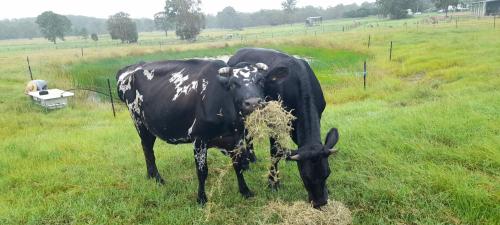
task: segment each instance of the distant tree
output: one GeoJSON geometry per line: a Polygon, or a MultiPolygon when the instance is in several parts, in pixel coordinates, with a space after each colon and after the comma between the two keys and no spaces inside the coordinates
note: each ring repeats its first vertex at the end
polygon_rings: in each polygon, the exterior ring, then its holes
{"type": "Polygon", "coordinates": [[[197,36],[204,27],[205,25],[205,20],[200,8],[201,0],[166,0],[165,12],[167,16],[169,21],[173,21],[175,25],[176,35],[183,40],[195,40],[197,36]]]}
{"type": "Polygon", "coordinates": [[[107,22],[107,27],[110,34],[113,40],[120,39],[123,44],[125,42],[130,43],[135,43],[138,39],[138,35],[136,23],[129,18],[129,14],[122,12],[117,13],[117,14],[110,16],[107,22]]]}
{"type": "Polygon", "coordinates": [[[355,10],[351,10],[346,12],[344,12],[343,16],[346,17],[350,18],[365,17],[378,14],[378,9],[375,4],[376,3],[370,3],[366,2],[362,4],[361,7],[355,10]]]}
{"type": "Polygon", "coordinates": [[[287,16],[287,20],[290,24],[291,22],[291,18],[295,11],[296,11],[297,7],[296,8],[297,2],[297,0],[284,0],[281,4],[283,10],[287,16]]]}
{"type": "Polygon", "coordinates": [[[377,0],[376,3],[380,9],[380,13],[384,15],[384,16],[388,16],[392,19],[400,19],[408,17],[408,14],[407,9],[412,9],[416,3],[416,1],[412,0],[377,0]]]}
{"type": "Polygon", "coordinates": [[[446,18],[448,15],[448,10],[449,6],[457,6],[459,4],[459,0],[432,0],[432,1],[436,7],[436,8],[443,9],[445,11],[446,15],[446,18]]]}
{"type": "Polygon", "coordinates": [[[71,23],[69,19],[64,16],[54,13],[51,11],[46,11],[37,17],[36,22],[38,25],[43,36],[56,45],[56,39],[58,38],[64,41],[64,36],[66,32],[70,31],[71,27],[71,23]]]}
{"type": "Polygon", "coordinates": [[[217,16],[216,16],[219,27],[229,29],[241,29],[242,25],[240,18],[238,14],[234,8],[230,6],[224,8],[221,12],[217,13],[217,16]]]}
{"type": "Polygon", "coordinates": [[[98,40],[99,39],[97,34],[96,33],[92,33],[91,36],[91,38],[92,40],[97,42],[98,40]]]}
{"type": "Polygon", "coordinates": [[[88,32],[86,28],[82,28],[79,33],[80,36],[84,39],[88,39],[89,35],[88,32]]]}
{"type": "Polygon", "coordinates": [[[164,11],[154,14],[154,20],[156,28],[161,30],[164,31],[166,36],[168,36],[168,30],[172,29],[174,26],[174,21],[172,21],[172,19],[168,17],[165,11],[164,11]]]}

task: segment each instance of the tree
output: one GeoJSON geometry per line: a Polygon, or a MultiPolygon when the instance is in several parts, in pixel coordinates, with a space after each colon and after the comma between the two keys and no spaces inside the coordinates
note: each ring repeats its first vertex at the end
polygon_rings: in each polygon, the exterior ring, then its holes
{"type": "Polygon", "coordinates": [[[125,42],[130,43],[135,43],[138,39],[138,35],[136,23],[129,18],[129,14],[122,12],[117,13],[117,14],[110,16],[107,22],[107,28],[113,40],[120,39],[123,44],[125,42]]]}
{"type": "Polygon", "coordinates": [[[91,36],[91,38],[92,40],[97,42],[98,40],[99,39],[97,34],[96,33],[92,33],[91,36]]]}
{"type": "Polygon", "coordinates": [[[241,29],[242,25],[239,15],[233,7],[228,6],[224,8],[221,12],[217,13],[216,20],[217,18],[217,23],[220,27],[228,29],[241,29]]]}
{"type": "Polygon", "coordinates": [[[287,20],[291,25],[291,18],[297,7],[296,8],[297,2],[297,0],[286,0],[281,3],[283,10],[287,16],[287,20]]]}
{"type": "Polygon", "coordinates": [[[165,12],[169,21],[171,21],[175,24],[176,34],[178,36],[183,40],[195,40],[201,29],[204,28],[204,17],[199,6],[201,4],[201,0],[166,0],[165,12]]]}
{"type": "Polygon", "coordinates": [[[58,38],[64,41],[64,36],[66,32],[70,31],[71,27],[71,22],[67,17],[54,13],[51,11],[46,11],[41,14],[37,17],[36,22],[38,25],[43,36],[56,45],[56,39],[58,38]]]}
{"type": "Polygon", "coordinates": [[[82,38],[86,40],[89,37],[88,32],[86,28],[82,28],[79,33],[79,34],[82,38]]]}
{"type": "Polygon", "coordinates": [[[446,17],[448,17],[448,7],[451,6],[457,6],[459,4],[459,0],[432,0],[437,9],[438,8],[444,9],[445,13],[446,13],[446,17]]]}
{"type": "Polygon", "coordinates": [[[174,24],[172,23],[175,21],[171,21],[171,20],[167,15],[165,11],[163,11],[155,14],[154,15],[154,21],[156,28],[161,30],[164,31],[166,36],[168,36],[168,30],[172,29],[174,24]]]}
{"type": "Polygon", "coordinates": [[[411,0],[377,0],[376,3],[380,9],[380,13],[384,15],[384,16],[388,16],[392,19],[400,19],[408,17],[408,14],[407,9],[409,9],[413,8],[417,1],[411,0]]]}

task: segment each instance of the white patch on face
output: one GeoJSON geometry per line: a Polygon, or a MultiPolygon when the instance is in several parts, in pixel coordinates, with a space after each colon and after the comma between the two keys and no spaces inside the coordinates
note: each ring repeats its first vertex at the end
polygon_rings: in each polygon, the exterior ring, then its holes
{"type": "Polygon", "coordinates": [[[251,74],[256,72],[259,70],[255,67],[251,67],[247,66],[246,67],[237,69],[233,69],[233,75],[235,78],[239,78],[239,76],[241,76],[247,79],[249,79],[251,74]]]}
{"type": "Polygon", "coordinates": [[[156,70],[147,71],[149,70],[144,70],[144,74],[147,78],[148,80],[152,80],[154,77],[154,71],[156,70]]]}
{"type": "Polygon", "coordinates": [[[188,130],[188,136],[190,137],[194,126],[196,122],[196,118],[195,118],[191,126],[188,130]]]}
{"type": "Polygon", "coordinates": [[[196,89],[198,85],[198,81],[192,81],[192,82],[185,85],[183,84],[189,79],[189,75],[183,75],[183,73],[185,69],[183,69],[180,71],[172,74],[170,80],[169,78],[169,82],[174,84],[176,92],[175,96],[173,97],[172,101],[174,101],[182,94],[186,95],[191,91],[196,89]]]}

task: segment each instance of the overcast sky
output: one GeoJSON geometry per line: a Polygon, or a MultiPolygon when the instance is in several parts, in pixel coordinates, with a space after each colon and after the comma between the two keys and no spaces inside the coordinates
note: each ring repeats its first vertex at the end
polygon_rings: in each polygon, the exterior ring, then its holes
{"type": "MultiPolygon", "coordinates": [[[[152,18],[154,13],[164,10],[165,0],[3,0],[0,9],[0,19],[7,19],[29,17],[35,17],[45,11],[51,10],[58,14],[69,15],[81,15],[102,18],[106,18],[115,13],[122,11],[129,13],[134,18],[152,18]]],[[[253,12],[262,9],[277,9],[281,8],[281,0],[202,0],[202,11],[211,14],[215,14],[227,6],[233,6],[237,11],[246,12],[253,12]]],[[[366,1],[372,2],[376,0],[298,0],[298,6],[312,5],[325,7],[334,6],[341,3],[346,4],[356,3],[360,4],[366,1]]]]}

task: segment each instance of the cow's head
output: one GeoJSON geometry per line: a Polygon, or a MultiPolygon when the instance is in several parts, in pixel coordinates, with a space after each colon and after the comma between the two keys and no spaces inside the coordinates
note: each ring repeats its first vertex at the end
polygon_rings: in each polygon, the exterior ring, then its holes
{"type": "Polygon", "coordinates": [[[294,151],[286,158],[289,160],[297,161],[299,171],[305,187],[308,193],[309,200],[312,204],[314,208],[318,208],[328,203],[328,191],[326,185],[326,180],[330,174],[330,170],[328,161],[328,157],[337,151],[334,147],[338,140],[339,135],[336,128],[332,128],[325,137],[325,145],[318,144],[316,145],[307,145],[303,146],[296,151],[294,151]]]}
{"type": "Polygon", "coordinates": [[[230,93],[234,101],[236,110],[243,116],[250,114],[251,112],[264,103],[264,95],[263,90],[264,76],[263,72],[268,70],[268,66],[262,63],[253,64],[242,62],[233,67],[224,67],[220,69],[218,78],[221,83],[230,93]]]}

